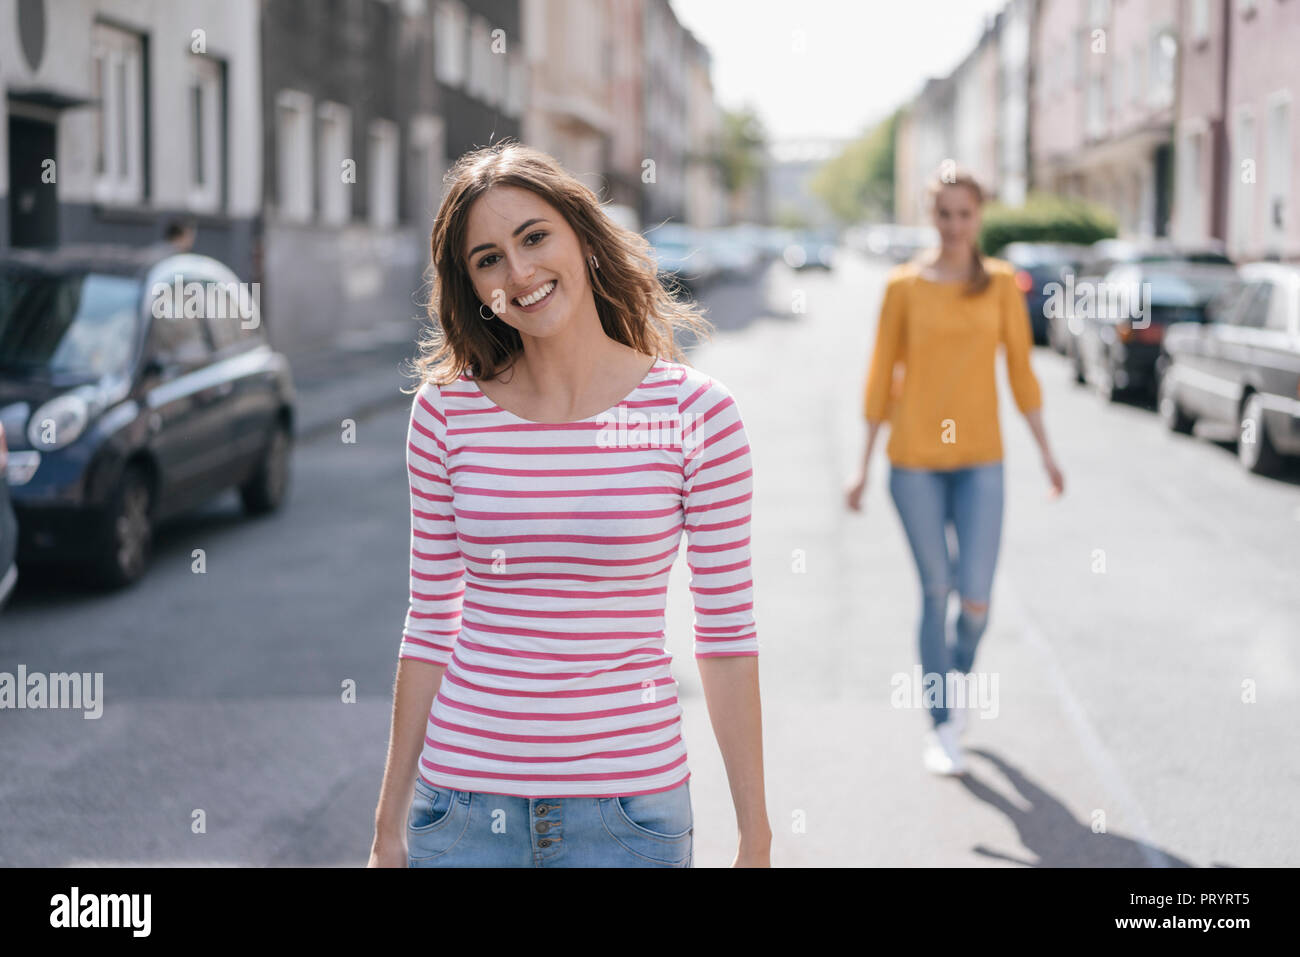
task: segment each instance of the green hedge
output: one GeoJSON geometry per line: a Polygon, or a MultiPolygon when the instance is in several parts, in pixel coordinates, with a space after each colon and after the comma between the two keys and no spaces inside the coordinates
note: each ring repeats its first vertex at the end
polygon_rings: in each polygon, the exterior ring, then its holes
{"type": "Polygon", "coordinates": [[[994,203],[988,204],[983,212],[980,242],[986,255],[995,256],[1010,242],[1055,242],[1089,244],[1101,239],[1112,238],[1117,235],[1117,223],[1112,213],[1105,208],[1089,202],[1044,194],[1029,196],[1024,206],[1013,208],[994,203]]]}

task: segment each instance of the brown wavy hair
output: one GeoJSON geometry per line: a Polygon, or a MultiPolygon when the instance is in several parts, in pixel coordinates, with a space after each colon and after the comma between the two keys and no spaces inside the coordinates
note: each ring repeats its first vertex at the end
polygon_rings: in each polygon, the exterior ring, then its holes
{"type": "Polygon", "coordinates": [[[688,364],[676,340],[677,330],[688,329],[699,336],[711,337],[713,327],[693,300],[678,298],[680,287],[675,283],[666,288],[658,278],[658,261],[644,236],[618,225],[605,213],[593,191],[566,171],[552,156],[509,138],[462,155],[443,177],[444,196],[435,219],[430,241],[431,261],[426,277],[432,291],[426,306],[430,325],[419,339],[420,355],[414,364],[419,382],[402,392],[415,392],[426,382],[449,385],[467,370],[473,378],[490,379],[510,366],[523,349],[519,331],[498,318],[483,320],[465,254],[468,215],[474,202],[493,186],[504,185],[528,189],[553,206],[597,258],[599,268],[592,268],[589,258],[586,270],[603,330],[611,338],[644,353],[688,364]]]}
{"type": "MultiPolygon", "coordinates": [[[[964,167],[951,167],[946,160],[939,168],[927,184],[927,196],[930,208],[933,210],[939,194],[945,186],[958,185],[967,188],[973,194],[977,207],[982,207],[985,199],[985,192],[973,174],[964,167]]],[[[984,291],[989,285],[991,280],[984,263],[983,253],[977,236],[972,244],[972,259],[967,282],[963,291],[964,295],[975,295],[984,291]]]]}

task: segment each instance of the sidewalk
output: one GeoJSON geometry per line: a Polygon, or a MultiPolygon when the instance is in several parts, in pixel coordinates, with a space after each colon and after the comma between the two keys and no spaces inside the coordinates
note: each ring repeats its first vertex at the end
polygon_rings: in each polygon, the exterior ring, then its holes
{"type": "Polygon", "coordinates": [[[411,403],[412,395],[399,390],[411,387],[416,380],[407,375],[419,353],[417,339],[423,327],[406,320],[387,325],[365,335],[339,342],[332,350],[288,355],[297,394],[295,440],[309,440],[325,432],[339,429],[344,418],[360,419],[386,407],[411,403]]]}

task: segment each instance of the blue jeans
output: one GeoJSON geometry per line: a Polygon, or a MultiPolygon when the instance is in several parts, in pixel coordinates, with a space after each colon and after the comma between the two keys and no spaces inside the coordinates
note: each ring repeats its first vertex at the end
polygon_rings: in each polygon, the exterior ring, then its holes
{"type": "MultiPolygon", "coordinates": [[[[968,674],[973,666],[976,649],[987,623],[987,611],[999,547],[1003,506],[1003,468],[1000,462],[948,470],[915,469],[890,466],[890,490],[913,553],[922,589],[922,610],[919,637],[921,664],[928,683],[936,675],[942,683],[949,671],[968,674]],[[962,603],[953,644],[950,651],[947,626],[949,595],[955,588],[962,603]],[[954,531],[956,552],[949,546],[948,527],[954,531]]],[[[948,720],[948,709],[942,704],[933,707],[926,695],[926,704],[935,727],[948,720]]]]}
{"type": "Polygon", "coordinates": [[[671,789],[654,793],[612,797],[532,798],[459,790],[433,785],[418,775],[407,824],[408,867],[691,867],[693,858],[693,817],[688,780],[671,789]]]}

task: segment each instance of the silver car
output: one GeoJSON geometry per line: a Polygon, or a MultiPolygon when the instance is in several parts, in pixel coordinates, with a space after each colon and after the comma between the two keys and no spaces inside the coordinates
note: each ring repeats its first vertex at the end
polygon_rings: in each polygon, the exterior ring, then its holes
{"type": "Polygon", "coordinates": [[[1283,456],[1300,456],[1300,267],[1273,263],[1247,263],[1239,267],[1239,281],[1217,302],[1210,322],[1171,324],[1164,339],[1165,367],[1160,379],[1159,411],[1169,429],[1189,434],[1198,419],[1236,426],[1238,433],[1238,453],[1242,466],[1255,473],[1270,473],[1281,467],[1283,456]]]}

